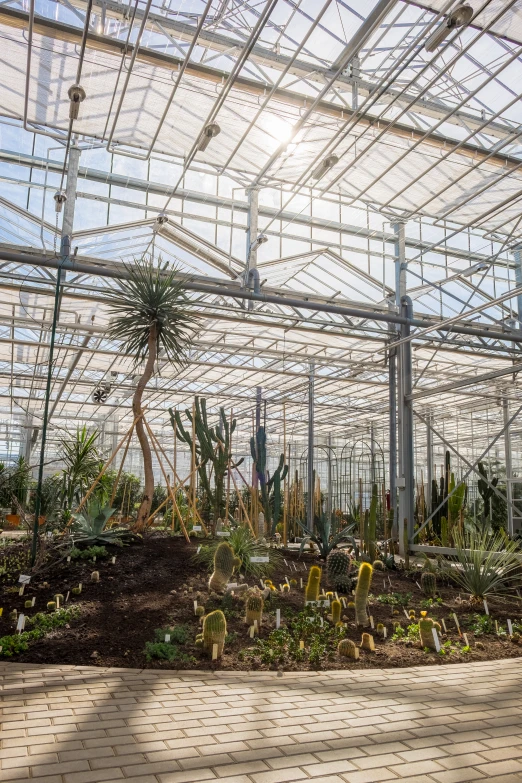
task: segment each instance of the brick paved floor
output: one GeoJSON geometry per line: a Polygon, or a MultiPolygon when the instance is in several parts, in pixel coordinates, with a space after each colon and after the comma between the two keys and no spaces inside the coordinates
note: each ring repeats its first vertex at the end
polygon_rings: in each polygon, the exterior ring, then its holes
{"type": "Polygon", "coordinates": [[[196,783],[203,780],[224,783],[282,783],[311,780],[315,783],[374,783],[400,780],[409,783],[460,783],[483,780],[489,783],[522,783],[522,659],[402,670],[370,670],[296,674],[254,673],[165,672],[75,667],[51,667],[1,663],[3,720],[0,781],[51,783],[100,783],[124,780],[133,783],[196,783]]]}

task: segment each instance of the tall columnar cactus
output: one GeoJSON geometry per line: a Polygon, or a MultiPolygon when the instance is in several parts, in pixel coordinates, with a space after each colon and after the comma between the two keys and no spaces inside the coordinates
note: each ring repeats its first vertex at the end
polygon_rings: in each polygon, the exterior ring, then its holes
{"type": "Polygon", "coordinates": [[[455,474],[451,473],[449,488],[448,507],[448,525],[450,535],[454,525],[458,522],[461,510],[464,504],[466,493],[466,486],[463,482],[458,485],[456,483],[455,474]]]}
{"type": "Polygon", "coordinates": [[[477,467],[480,473],[483,478],[479,479],[477,483],[477,487],[483,501],[483,522],[491,516],[491,499],[495,493],[493,487],[496,487],[498,483],[498,477],[489,478],[487,470],[482,462],[479,462],[477,467]]]}
{"type": "Polygon", "coordinates": [[[343,639],[338,643],[337,650],[339,657],[349,658],[356,661],[359,657],[359,649],[353,641],[348,639],[343,639]]]}
{"type": "Polygon", "coordinates": [[[338,549],[334,549],[328,556],[326,563],[327,567],[327,575],[330,583],[337,592],[348,593],[352,588],[352,580],[350,576],[351,560],[349,556],[345,551],[338,549]]]}
{"type": "Polygon", "coordinates": [[[254,624],[256,620],[259,628],[262,622],[263,609],[264,605],[263,596],[259,593],[253,593],[246,598],[246,611],[245,622],[250,626],[254,624]]]}
{"type": "MultiPolygon", "coordinates": [[[[219,423],[214,427],[209,426],[207,417],[206,400],[195,396],[195,403],[194,427],[196,436],[195,452],[197,461],[200,465],[198,472],[201,484],[210,502],[214,515],[214,521],[223,516],[225,510],[224,497],[224,481],[231,458],[231,437],[236,427],[236,419],[229,423],[223,407],[219,411],[219,423]],[[213,471],[214,478],[214,488],[211,484],[210,475],[213,471]]],[[[171,424],[177,432],[177,436],[188,445],[192,451],[193,445],[192,432],[184,428],[180,412],[169,409],[171,424]]],[[[186,409],[185,414],[192,429],[193,420],[192,411],[186,409]]],[[[239,466],[244,459],[240,459],[233,467],[239,466]]]]}
{"type": "Polygon", "coordinates": [[[305,590],[305,601],[317,601],[319,596],[321,576],[321,568],[317,566],[313,566],[310,568],[308,580],[305,590]]]}
{"type": "Polygon", "coordinates": [[[228,583],[233,573],[234,569],[241,565],[241,559],[235,556],[234,551],[230,545],[226,542],[221,542],[217,547],[214,556],[214,571],[211,576],[209,582],[209,589],[217,591],[223,591],[228,583]]]}
{"type": "Polygon", "coordinates": [[[359,571],[355,595],[355,599],[356,621],[357,625],[365,627],[369,626],[369,621],[366,608],[373,570],[371,564],[367,563],[360,563],[359,571]]]}
{"type": "Polygon", "coordinates": [[[427,617],[427,612],[422,610],[419,622],[419,630],[421,642],[421,646],[431,649],[437,649],[433,635],[433,631],[434,627],[439,633],[441,629],[440,624],[436,622],[431,618],[427,617]]]}
{"type": "Polygon", "coordinates": [[[375,560],[377,548],[376,541],[376,529],[378,500],[378,495],[377,484],[373,484],[372,489],[372,494],[367,525],[365,525],[367,539],[366,540],[366,550],[370,557],[371,561],[375,560]]]}
{"type": "Polygon", "coordinates": [[[338,600],[333,600],[331,603],[331,622],[335,625],[341,621],[341,602],[338,600]]]}
{"type": "Polygon", "coordinates": [[[426,597],[430,598],[434,598],[436,594],[437,581],[435,573],[428,571],[424,571],[421,576],[421,586],[424,593],[426,597]]]}
{"type": "Polygon", "coordinates": [[[442,546],[449,546],[449,528],[448,521],[447,517],[443,516],[441,518],[441,537],[440,535],[442,546]]]}
{"type": "Polygon", "coordinates": [[[441,532],[441,508],[437,512],[436,510],[440,504],[441,500],[439,494],[437,479],[432,479],[431,496],[431,513],[436,512],[432,519],[432,526],[435,534],[440,540],[441,532]]]}
{"type": "Polygon", "coordinates": [[[288,472],[288,467],[284,462],[284,454],[280,455],[279,464],[272,476],[268,478],[267,462],[266,432],[264,426],[259,426],[255,437],[250,438],[250,449],[260,487],[262,501],[265,517],[265,522],[270,535],[274,535],[281,513],[281,486],[288,472]]]}
{"type": "Polygon", "coordinates": [[[208,654],[212,656],[213,652],[213,648],[216,643],[217,647],[217,654],[219,658],[222,654],[227,631],[226,618],[222,611],[216,610],[205,616],[203,623],[202,633],[196,637],[196,644],[203,647],[208,654]]]}

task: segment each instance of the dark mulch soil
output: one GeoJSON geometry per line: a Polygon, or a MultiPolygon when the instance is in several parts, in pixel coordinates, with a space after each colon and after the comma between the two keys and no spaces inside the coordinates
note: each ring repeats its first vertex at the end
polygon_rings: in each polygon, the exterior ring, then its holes
{"type": "MultiPolygon", "coordinates": [[[[146,642],[154,640],[154,629],[183,625],[190,627],[192,641],[199,631],[199,620],[194,613],[195,594],[200,592],[199,601],[208,611],[222,605],[222,599],[210,599],[207,588],[208,574],[190,560],[200,542],[187,544],[184,540],[154,534],[138,544],[122,549],[111,549],[111,555],[116,553],[116,563],[106,560],[95,563],[82,561],[62,562],[33,579],[21,598],[4,585],[1,598],[0,637],[14,632],[14,622],[7,616],[12,608],[24,611],[24,600],[36,596],[35,608],[25,613],[44,611],[47,603],[57,593],[66,594],[81,581],[83,588],[81,596],[70,596],[69,602],[79,605],[80,613],[70,624],[31,644],[28,651],[8,660],[43,664],[90,665],[138,668],[214,668],[236,670],[267,667],[250,660],[240,660],[239,653],[252,645],[244,619],[243,603],[240,597],[226,599],[227,626],[232,638],[227,642],[223,657],[213,664],[190,640],[182,650],[196,659],[190,663],[147,661],[144,652],[146,642]],[[100,572],[100,582],[89,581],[94,568],[100,572]]],[[[322,669],[357,668],[388,668],[517,657],[522,654],[522,647],[506,638],[487,633],[476,638],[468,631],[471,650],[469,654],[455,653],[442,656],[375,635],[376,652],[361,651],[360,661],[324,660],[322,669]]],[[[266,638],[275,625],[275,607],[281,608],[282,622],[303,607],[303,592],[299,586],[300,577],[306,580],[308,567],[315,559],[306,553],[300,560],[295,552],[284,554],[287,565],[271,576],[275,584],[284,583],[285,576],[297,578],[298,586],[286,594],[277,594],[266,602],[261,636],[266,638]]],[[[445,618],[448,633],[443,635],[443,640],[460,641],[455,625],[449,618],[455,611],[465,631],[468,617],[474,612],[485,613],[482,605],[472,609],[467,602],[459,602],[459,591],[449,586],[439,585],[439,592],[444,604],[431,608],[428,615],[436,619],[445,618]]],[[[374,572],[372,595],[393,592],[414,594],[407,608],[416,608],[417,618],[423,594],[416,584],[415,576],[394,571],[374,572]]],[[[516,597],[512,599],[493,599],[488,602],[491,616],[505,626],[506,618],[521,620],[522,602],[516,597]]],[[[370,605],[375,624],[382,622],[386,625],[389,638],[393,632],[392,620],[401,619],[403,626],[408,625],[403,610],[398,606],[399,614],[392,615],[393,607],[375,601],[370,605]]],[[[343,612],[348,621],[348,637],[360,643],[361,631],[355,627],[353,610],[348,609],[343,612]]],[[[309,663],[292,665],[292,669],[308,669],[309,663]]]]}

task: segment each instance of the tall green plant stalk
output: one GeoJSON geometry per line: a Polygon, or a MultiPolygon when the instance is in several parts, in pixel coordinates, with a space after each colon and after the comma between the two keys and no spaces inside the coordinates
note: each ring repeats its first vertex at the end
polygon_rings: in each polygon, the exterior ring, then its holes
{"type": "Polygon", "coordinates": [[[161,350],[168,361],[180,365],[185,364],[187,351],[191,344],[197,317],[187,309],[189,302],[183,283],[176,278],[177,269],[163,265],[160,259],[156,267],[148,256],[136,260],[132,266],[125,265],[126,279],[121,280],[119,290],[112,294],[110,313],[113,317],[108,330],[109,338],[121,341],[122,348],[134,358],[134,366],[145,363],[133,399],[133,414],[136,419],[136,432],[143,456],[144,478],[143,497],[137,514],[136,529],[140,532],[146,527],[151,507],[154,488],[151,447],[143,420],[142,400],[147,385],[154,373],[155,363],[161,350]]]}

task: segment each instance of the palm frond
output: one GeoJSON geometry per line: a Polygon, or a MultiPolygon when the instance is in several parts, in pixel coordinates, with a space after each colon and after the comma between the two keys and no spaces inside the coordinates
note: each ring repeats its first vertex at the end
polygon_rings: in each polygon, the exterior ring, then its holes
{"type": "Polygon", "coordinates": [[[199,317],[188,308],[190,304],[183,281],[176,279],[179,271],[176,267],[167,269],[160,261],[156,266],[147,256],[136,260],[132,265],[124,264],[129,277],[120,281],[119,288],[112,295],[109,313],[112,317],[108,331],[108,337],[122,342],[124,350],[133,356],[136,364],[147,358],[149,337],[152,325],[156,327],[158,352],[163,349],[168,360],[182,365],[186,360],[186,352],[192,334],[199,317]]]}

